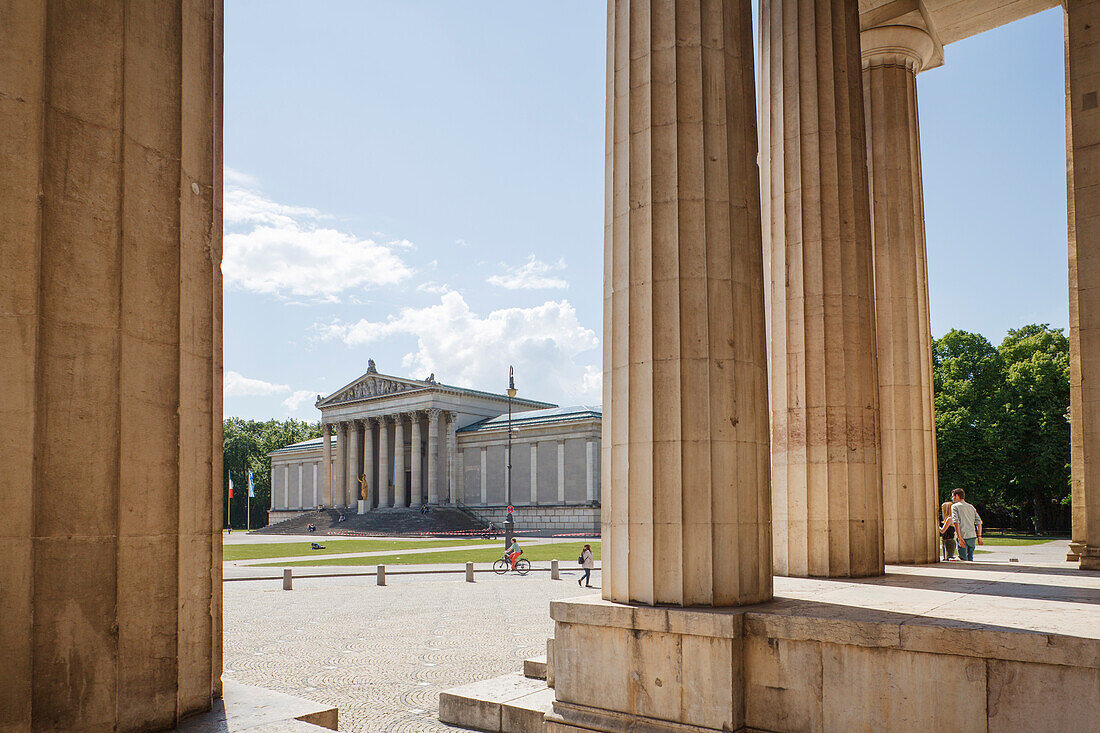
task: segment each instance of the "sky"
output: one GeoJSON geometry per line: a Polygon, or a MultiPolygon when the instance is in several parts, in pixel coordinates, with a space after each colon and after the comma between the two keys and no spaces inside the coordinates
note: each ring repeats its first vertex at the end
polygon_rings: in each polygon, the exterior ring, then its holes
{"type": "MultiPolygon", "coordinates": [[[[437,0],[228,0],[225,23],[225,416],[319,419],[313,402],[359,377],[373,357],[379,372],[495,391],[506,388],[509,364],[514,366],[520,396],[566,405],[601,403],[605,4],[599,0],[560,0],[538,3],[437,0]]],[[[946,47],[946,64],[917,76],[933,335],[957,328],[980,332],[998,344],[1008,329],[1034,322],[1067,325],[1063,12],[1058,8],[946,47]]]]}

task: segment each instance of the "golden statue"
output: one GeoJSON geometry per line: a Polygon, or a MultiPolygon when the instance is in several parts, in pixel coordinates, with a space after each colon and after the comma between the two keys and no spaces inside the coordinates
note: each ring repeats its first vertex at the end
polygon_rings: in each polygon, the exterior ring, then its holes
{"type": "Polygon", "coordinates": [[[363,501],[368,499],[368,488],[365,476],[365,474],[358,476],[358,480],[360,485],[360,497],[363,501]]]}

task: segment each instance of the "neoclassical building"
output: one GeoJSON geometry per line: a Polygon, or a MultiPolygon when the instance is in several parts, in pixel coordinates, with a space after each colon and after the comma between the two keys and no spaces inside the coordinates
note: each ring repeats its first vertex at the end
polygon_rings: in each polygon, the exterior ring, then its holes
{"type": "Polygon", "coordinates": [[[324,437],[298,443],[271,453],[271,523],[279,522],[323,506],[358,512],[426,504],[460,506],[487,520],[503,522],[508,502],[508,411],[511,404],[512,448],[511,501],[524,527],[585,531],[599,530],[601,408],[589,406],[561,407],[552,404],[442,384],[433,377],[419,380],[380,374],[371,359],[366,373],[327,397],[317,396],[324,437]]]}

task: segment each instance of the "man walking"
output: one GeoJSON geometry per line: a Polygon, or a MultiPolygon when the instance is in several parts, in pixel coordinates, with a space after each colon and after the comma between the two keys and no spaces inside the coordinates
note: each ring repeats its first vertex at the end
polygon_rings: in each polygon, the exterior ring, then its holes
{"type": "Polygon", "coordinates": [[[953,502],[951,509],[951,515],[957,534],[959,556],[961,560],[973,561],[975,546],[982,543],[981,535],[982,521],[974,506],[965,501],[965,491],[960,488],[952,491],[953,502]]]}

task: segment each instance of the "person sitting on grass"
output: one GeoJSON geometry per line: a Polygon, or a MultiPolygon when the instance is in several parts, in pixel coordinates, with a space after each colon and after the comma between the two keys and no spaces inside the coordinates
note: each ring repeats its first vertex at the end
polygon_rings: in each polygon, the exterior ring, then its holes
{"type": "Polygon", "coordinates": [[[514,536],[512,542],[506,552],[506,553],[511,564],[511,569],[515,570],[517,561],[524,551],[518,546],[518,541],[514,536]]]}

